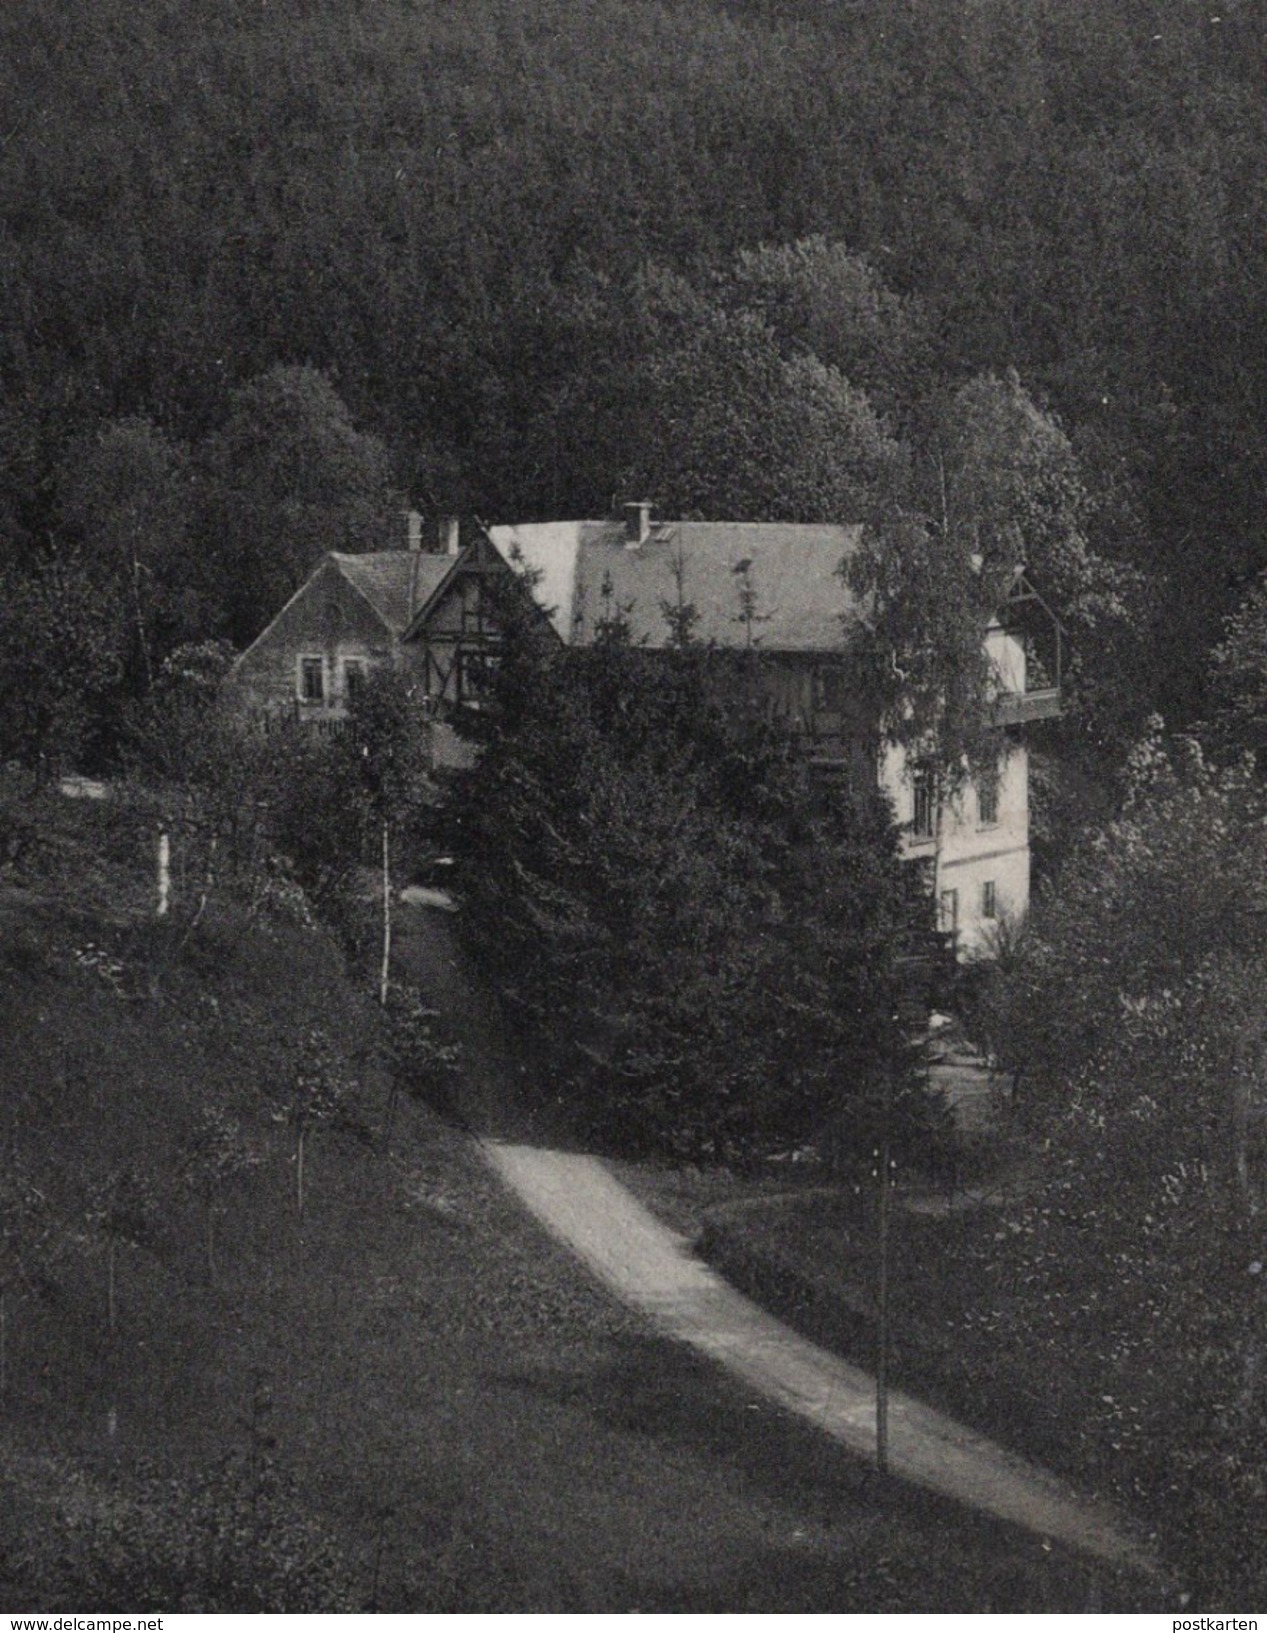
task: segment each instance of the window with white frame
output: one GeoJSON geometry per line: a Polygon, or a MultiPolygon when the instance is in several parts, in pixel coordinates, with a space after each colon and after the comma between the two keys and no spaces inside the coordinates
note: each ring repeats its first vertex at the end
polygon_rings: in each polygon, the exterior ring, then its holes
{"type": "Polygon", "coordinates": [[[956,888],[941,890],[938,903],[938,917],[939,929],[945,934],[956,934],[959,927],[959,894],[956,888]]]}
{"type": "Polygon", "coordinates": [[[298,694],[301,701],[309,703],[318,703],[324,701],[325,693],[324,660],[319,656],[303,656],[299,658],[298,681],[298,694]]]}

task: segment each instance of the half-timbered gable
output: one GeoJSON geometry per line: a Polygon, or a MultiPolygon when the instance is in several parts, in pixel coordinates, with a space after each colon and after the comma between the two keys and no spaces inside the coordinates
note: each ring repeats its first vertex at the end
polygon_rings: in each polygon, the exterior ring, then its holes
{"type": "MultiPolygon", "coordinates": [[[[420,604],[400,642],[407,666],[441,714],[458,707],[479,707],[487,695],[491,673],[498,660],[503,631],[497,604],[507,593],[523,595],[523,584],[512,566],[482,529],[463,551],[426,601],[420,604]]],[[[543,628],[549,628],[545,615],[537,612],[543,628]]]]}

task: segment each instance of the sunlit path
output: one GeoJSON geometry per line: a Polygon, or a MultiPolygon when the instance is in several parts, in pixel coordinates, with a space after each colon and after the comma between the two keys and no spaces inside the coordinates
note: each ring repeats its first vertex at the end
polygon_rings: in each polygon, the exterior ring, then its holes
{"type": "MultiPolygon", "coordinates": [[[[598,1278],[632,1306],[648,1314],[665,1333],[714,1359],[758,1392],[809,1421],[857,1453],[870,1457],[875,1453],[874,1379],[809,1341],[744,1297],[691,1253],[686,1240],[657,1221],[595,1157],[529,1146],[485,1141],[484,1150],[492,1166],[550,1232],[569,1246],[598,1278]]],[[[1109,1509],[1081,1499],[1051,1475],[908,1396],[893,1394],[889,1410],[889,1462],[894,1474],[1116,1566],[1158,1571],[1144,1546],[1129,1537],[1109,1509]]]]}

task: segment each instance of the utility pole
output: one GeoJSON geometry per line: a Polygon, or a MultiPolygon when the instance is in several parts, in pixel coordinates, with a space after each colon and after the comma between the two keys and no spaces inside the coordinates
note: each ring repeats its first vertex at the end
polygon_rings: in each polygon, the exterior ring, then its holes
{"type": "Polygon", "coordinates": [[[382,949],[380,979],[380,1002],[383,1007],[387,1006],[390,994],[390,978],[392,935],[390,841],[388,821],[384,818],[382,825],[382,949]]]}

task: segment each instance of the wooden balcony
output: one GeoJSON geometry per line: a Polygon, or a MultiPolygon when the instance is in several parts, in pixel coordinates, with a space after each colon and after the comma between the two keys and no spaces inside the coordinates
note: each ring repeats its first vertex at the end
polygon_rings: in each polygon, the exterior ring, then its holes
{"type": "Polygon", "coordinates": [[[994,702],[994,723],[1001,726],[1017,726],[1057,717],[1061,712],[1061,697],[1060,688],[1055,686],[1028,690],[1022,693],[1003,693],[994,702]]]}

